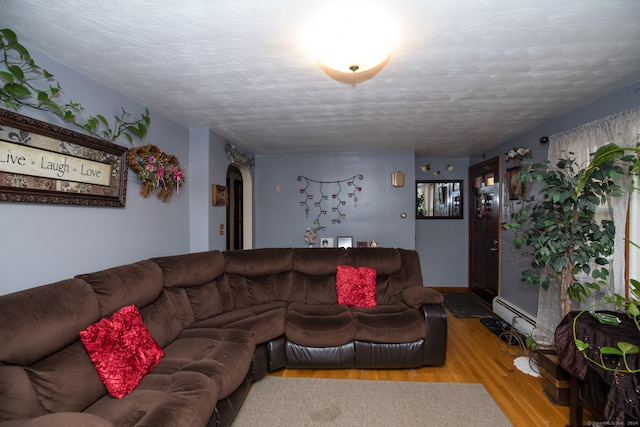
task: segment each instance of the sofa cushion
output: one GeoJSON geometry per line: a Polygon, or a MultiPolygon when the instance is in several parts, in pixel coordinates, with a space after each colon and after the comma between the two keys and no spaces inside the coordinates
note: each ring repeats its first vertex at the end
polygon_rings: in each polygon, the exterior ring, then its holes
{"type": "Polygon", "coordinates": [[[392,304],[401,301],[401,295],[407,283],[402,276],[402,271],[405,267],[402,261],[399,250],[394,248],[347,248],[348,262],[344,263],[358,267],[370,267],[375,269],[377,273],[377,304],[392,304]]]}
{"type": "Polygon", "coordinates": [[[31,382],[31,386],[37,395],[40,405],[50,412],[80,411],[105,394],[106,390],[97,373],[81,341],[77,340],[76,342],[28,366],[25,370],[31,382]]]}
{"type": "Polygon", "coordinates": [[[157,375],[152,373],[145,376],[137,388],[120,400],[115,399],[107,395],[96,401],[84,411],[108,420],[118,427],[201,426],[207,425],[216,405],[218,393],[216,383],[205,375],[195,372],[177,372],[171,375],[157,375]]]}
{"type": "Polygon", "coordinates": [[[344,304],[349,306],[364,307],[373,307],[377,305],[376,300],[376,273],[375,269],[368,267],[355,267],[343,265],[337,267],[336,278],[337,304],[344,304]]]}
{"type": "Polygon", "coordinates": [[[262,304],[274,301],[288,301],[291,287],[292,255],[292,248],[264,248],[260,249],[229,251],[224,252],[226,263],[226,272],[229,278],[229,285],[233,299],[233,309],[249,307],[254,304],[262,304]]]}
{"type": "Polygon", "coordinates": [[[162,270],[164,287],[168,288],[175,287],[186,287],[199,285],[213,281],[224,274],[225,270],[225,262],[222,252],[215,250],[209,251],[162,257],[152,259],[162,270]]]}
{"type": "Polygon", "coordinates": [[[143,307],[153,302],[163,289],[163,283],[162,272],[158,265],[148,259],[136,263],[119,266],[97,272],[76,276],[89,284],[97,295],[100,308],[100,315],[105,318],[124,306],[133,304],[139,307],[143,307]]]}
{"type": "Polygon", "coordinates": [[[155,341],[162,347],[173,341],[183,329],[183,325],[175,307],[168,295],[164,290],[154,302],[140,309],[140,313],[145,324],[155,341]]]}
{"type": "Polygon", "coordinates": [[[78,331],[100,319],[98,301],[95,294],[85,281],[74,279],[69,279],[47,285],[29,289],[2,296],[0,300],[0,357],[0,363],[28,365],[41,359],[77,341],[78,331]]]}
{"type": "Polygon", "coordinates": [[[22,419],[13,421],[3,422],[1,427],[67,427],[71,426],[94,427],[116,427],[113,423],[103,418],[94,415],[81,412],[62,412],[49,414],[26,420],[22,419]]]}
{"type": "Polygon", "coordinates": [[[424,304],[441,304],[445,301],[443,295],[439,292],[430,288],[422,286],[414,286],[404,290],[402,296],[403,302],[412,307],[417,308],[424,304]]]}
{"type": "Polygon", "coordinates": [[[165,356],[152,371],[152,374],[172,374],[179,371],[191,371],[198,372],[207,376],[216,382],[218,389],[218,399],[224,399],[241,385],[249,371],[255,348],[255,344],[249,332],[235,329],[193,328],[195,329],[186,329],[170,344],[164,348],[165,356]]]}
{"type": "Polygon", "coordinates": [[[138,385],[143,376],[151,370],[164,355],[162,349],[152,337],[142,321],[140,313],[134,304],[121,309],[108,318],[104,318],[80,332],[80,338],[86,349],[101,379],[111,396],[121,399],[138,385]]]}
{"type": "Polygon", "coordinates": [[[377,343],[408,343],[425,338],[426,330],[425,320],[419,310],[409,307],[402,303],[383,305],[371,308],[351,308],[356,325],[355,340],[377,343]]]}
{"type": "Polygon", "coordinates": [[[193,324],[189,328],[224,328],[241,329],[249,332],[256,345],[262,344],[270,341],[283,335],[287,303],[283,302],[272,302],[230,311],[193,324]]]}
{"type": "Polygon", "coordinates": [[[336,304],[306,304],[291,302],[287,309],[287,316],[285,322],[285,334],[288,340],[299,345],[317,347],[330,347],[342,345],[353,340],[355,336],[355,323],[348,306],[336,304]]]}
{"type": "Polygon", "coordinates": [[[185,288],[194,317],[194,322],[211,317],[233,308],[233,302],[228,289],[228,283],[227,276],[224,275],[214,281],[197,286],[192,286],[185,288]]]}

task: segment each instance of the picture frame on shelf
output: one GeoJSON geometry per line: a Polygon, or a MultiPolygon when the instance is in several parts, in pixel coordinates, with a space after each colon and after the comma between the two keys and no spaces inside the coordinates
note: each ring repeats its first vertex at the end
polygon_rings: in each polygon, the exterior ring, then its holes
{"type": "Polygon", "coordinates": [[[351,236],[337,236],[337,246],[340,247],[345,248],[349,248],[353,247],[353,237],[351,236]]]}
{"type": "Polygon", "coordinates": [[[333,238],[328,238],[324,237],[320,239],[320,247],[323,248],[327,248],[334,247],[333,238]]]}
{"type": "Polygon", "coordinates": [[[367,241],[358,241],[357,243],[357,247],[360,248],[367,248],[368,246],[368,245],[367,241]]]}

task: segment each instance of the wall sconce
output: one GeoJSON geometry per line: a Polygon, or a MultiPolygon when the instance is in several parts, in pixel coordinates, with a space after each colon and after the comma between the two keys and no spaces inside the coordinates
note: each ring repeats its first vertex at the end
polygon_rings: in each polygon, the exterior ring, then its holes
{"type": "Polygon", "coordinates": [[[405,175],[402,171],[398,171],[391,174],[391,183],[393,187],[403,187],[405,183],[405,175]]]}

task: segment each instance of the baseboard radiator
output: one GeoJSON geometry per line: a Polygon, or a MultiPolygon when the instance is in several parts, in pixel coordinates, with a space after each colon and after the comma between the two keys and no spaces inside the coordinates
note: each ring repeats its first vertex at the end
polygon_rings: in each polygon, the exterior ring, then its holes
{"type": "Polygon", "coordinates": [[[518,331],[527,336],[532,334],[532,332],[536,325],[536,318],[525,312],[508,301],[500,297],[496,297],[493,299],[492,308],[494,313],[506,322],[511,325],[515,316],[516,318],[515,327],[518,331]]]}

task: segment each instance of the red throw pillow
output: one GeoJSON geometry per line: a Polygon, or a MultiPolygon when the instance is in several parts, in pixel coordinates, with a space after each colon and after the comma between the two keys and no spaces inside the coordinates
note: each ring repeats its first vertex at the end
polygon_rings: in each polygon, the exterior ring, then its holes
{"type": "Polygon", "coordinates": [[[164,355],[162,348],[157,344],[144,324],[139,311],[135,305],[131,305],[122,308],[108,318],[104,318],[80,332],[80,338],[88,353],[101,379],[111,396],[120,399],[135,389],[141,380],[158,362],[164,355]]]}
{"type": "Polygon", "coordinates": [[[375,269],[368,267],[357,267],[342,265],[344,266],[337,266],[336,283],[336,287],[338,303],[358,307],[374,307],[377,305],[376,296],[376,273],[375,269]]]}

